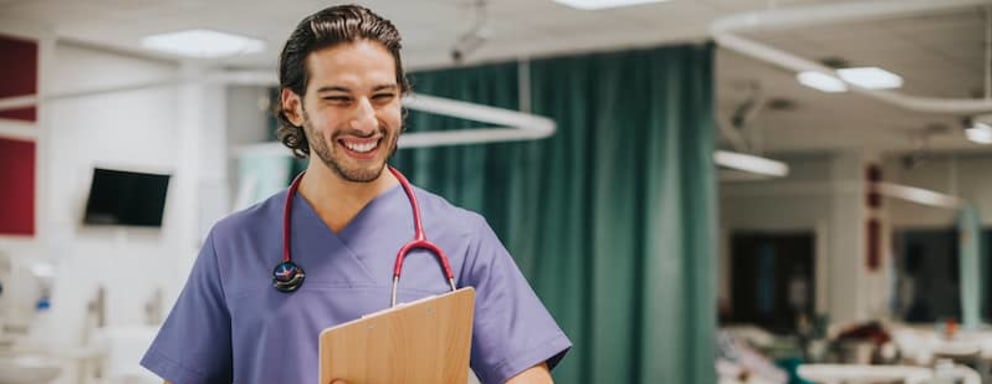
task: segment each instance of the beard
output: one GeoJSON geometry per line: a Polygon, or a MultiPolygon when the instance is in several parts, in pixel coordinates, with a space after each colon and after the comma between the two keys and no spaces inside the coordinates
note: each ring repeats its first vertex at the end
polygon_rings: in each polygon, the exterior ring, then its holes
{"type": "Polygon", "coordinates": [[[380,124],[377,133],[381,134],[382,138],[376,151],[384,151],[388,154],[370,165],[348,164],[354,161],[336,145],[338,137],[348,133],[347,130],[340,130],[334,133],[328,142],[313,125],[305,108],[303,112],[304,117],[303,128],[311,148],[311,154],[316,154],[326,167],[346,181],[361,183],[369,183],[378,179],[386,165],[388,159],[392,157],[397,148],[398,132],[392,132],[380,124]]]}

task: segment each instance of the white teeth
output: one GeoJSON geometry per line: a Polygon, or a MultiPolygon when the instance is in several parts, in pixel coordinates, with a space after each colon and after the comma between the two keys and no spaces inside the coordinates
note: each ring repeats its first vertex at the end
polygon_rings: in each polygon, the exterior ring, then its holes
{"type": "Polygon", "coordinates": [[[376,148],[379,142],[377,141],[368,143],[362,144],[343,143],[349,149],[356,152],[363,153],[368,152],[376,148]]]}

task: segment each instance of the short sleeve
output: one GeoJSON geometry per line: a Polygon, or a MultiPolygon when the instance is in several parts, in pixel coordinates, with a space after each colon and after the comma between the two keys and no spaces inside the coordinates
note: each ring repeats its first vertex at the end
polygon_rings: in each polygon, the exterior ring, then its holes
{"type": "Polygon", "coordinates": [[[172,310],[152,344],[141,361],[141,365],[168,381],[178,384],[229,383],[233,381],[232,372],[231,321],[223,290],[212,234],[209,236],[195,262],[187,282],[172,310]]]}
{"type": "Polygon", "coordinates": [[[546,361],[552,369],[570,348],[571,343],[534,292],[505,248],[485,221],[478,216],[478,222],[460,282],[461,286],[473,286],[476,290],[476,297],[471,358],[472,369],[484,384],[500,384],[529,368],[546,361]]]}

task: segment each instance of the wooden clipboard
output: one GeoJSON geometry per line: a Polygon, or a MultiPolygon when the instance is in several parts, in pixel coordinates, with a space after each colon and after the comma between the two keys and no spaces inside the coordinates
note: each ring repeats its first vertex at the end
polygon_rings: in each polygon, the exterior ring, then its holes
{"type": "Polygon", "coordinates": [[[353,321],[325,329],[319,336],[319,384],[328,384],[333,380],[343,380],[350,384],[429,384],[466,383],[468,379],[475,291],[471,286],[441,295],[430,297],[375,313],[353,321]]]}

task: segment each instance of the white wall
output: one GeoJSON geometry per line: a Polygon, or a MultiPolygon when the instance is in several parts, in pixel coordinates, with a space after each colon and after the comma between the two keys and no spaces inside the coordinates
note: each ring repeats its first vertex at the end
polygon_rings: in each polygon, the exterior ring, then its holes
{"type": "MultiPolygon", "coordinates": [[[[155,302],[160,316],[167,313],[179,291],[209,226],[231,209],[227,179],[227,93],[222,86],[193,81],[126,91],[90,93],[77,97],[48,99],[40,105],[38,172],[38,234],[32,239],[0,238],[0,251],[25,264],[49,260],[57,266],[47,320],[32,332],[42,338],[36,341],[63,355],[81,347],[96,325],[95,317],[87,314],[87,305],[95,299],[100,286],[105,289],[105,327],[141,326],[158,319],[150,318],[145,306],[155,302]],[[172,173],[161,229],[83,226],[82,216],[94,167],[172,173]]],[[[152,82],[167,82],[183,77],[198,77],[207,71],[200,66],[147,59],[65,43],[55,43],[52,37],[50,55],[42,59],[42,75],[50,87],[41,91],[48,96],[152,82]]],[[[59,382],[75,382],[76,366],[69,363],[59,382]]]]}
{"type": "Polygon", "coordinates": [[[883,264],[878,271],[870,272],[865,268],[864,221],[866,216],[863,175],[865,163],[874,159],[869,152],[853,151],[844,153],[795,156],[783,158],[791,167],[789,177],[772,181],[720,183],[720,224],[721,250],[719,268],[720,284],[719,293],[720,299],[729,301],[729,238],[734,231],[796,232],[803,231],[815,233],[816,283],[816,313],[828,312],[832,322],[844,322],[865,319],[884,310],[888,276],[887,257],[883,257],[883,264]]]}
{"type": "MultiPolygon", "coordinates": [[[[112,326],[145,323],[143,307],[157,289],[167,290],[174,277],[176,254],[181,251],[176,242],[183,230],[176,218],[175,176],[171,182],[161,229],[138,229],[118,227],[92,227],[80,225],[94,167],[175,173],[179,156],[177,130],[178,95],[175,88],[167,87],[95,95],[59,100],[49,105],[48,112],[51,116],[49,152],[50,168],[46,177],[51,193],[47,200],[48,244],[44,252],[57,263],[58,272],[52,299],[52,316],[60,325],[53,335],[60,344],[67,345],[82,341],[86,303],[93,299],[98,286],[106,287],[106,324],[112,326]]],[[[57,94],[165,79],[176,75],[177,65],[120,55],[66,44],[57,44],[53,66],[53,92],[57,94]]]]}
{"type": "MultiPolygon", "coordinates": [[[[992,154],[977,154],[937,155],[928,157],[917,165],[912,167],[906,167],[900,157],[893,157],[884,162],[885,179],[891,182],[928,189],[960,197],[973,204],[978,208],[983,224],[987,226],[992,225],[992,154]]],[[[890,199],[885,202],[894,227],[915,228],[947,228],[955,225],[955,211],[947,209],[931,207],[890,199]]]]}
{"type": "Polygon", "coordinates": [[[899,155],[882,158],[868,150],[835,154],[795,156],[785,158],[793,170],[788,178],[774,181],[725,183],[720,184],[720,222],[721,240],[719,296],[724,300],[729,300],[729,239],[732,232],[738,230],[755,230],[777,232],[811,231],[817,234],[817,312],[829,311],[832,320],[843,322],[868,319],[887,315],[894,277],[890,233],[891,228],[947,228],[955,226],[955,212],[949,209],[929,207],[892,199],[883,199],[883,209],[875,215],[882,223],[882,263],[877,271],[866,269],[864,223],[870,213],[865,206],[864,166],[868,163],[882,163],[884,181],[924,188],[958,196],[977,206],[985,225],[992,225],[992,154],[933,155],[911,168],[905,167],[899,155]]]}
{"type": "MultiPolygon", "coordinates": [[[[178,191],[183,175],[179,172],[179,95],[176,87],[160,87],[140,90],[91,95],[54,101],[48,104],[47,113],[50,117],[48,157],[51,165],[45,178],[52,191],[44,203],[47,207],[47,233],[42,255],[56,262],[57,270],[51,302],[48,344],[58,349],[72,350],[92,341],[98,318],[86,311],[102,286],[105,293],[104,326],[125,326],[147,324],[151,321],[145,309],[159,290],[164,298],[157,305],[167,306],[176,293],[177,257],[190,251],[178,243],[188,228],[179,218],[184,198],[178,191]],[[83,226],[81,221],[94,167],[172,173],[161,229],[83,226]]],[[[177,75],[178,65],[59,43],[56,47],[51,74],[54,94],[60,94],[168,79],[177,75]]],[[[75,366],[69,365],[61,382],[70,382],[75,366]]]]}

